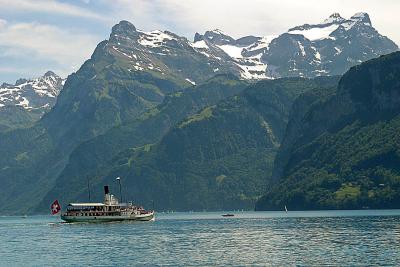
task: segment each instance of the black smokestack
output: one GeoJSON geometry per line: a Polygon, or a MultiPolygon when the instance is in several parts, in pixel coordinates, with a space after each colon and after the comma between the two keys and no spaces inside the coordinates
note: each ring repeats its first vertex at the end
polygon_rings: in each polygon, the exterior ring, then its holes
{"type": "Polygon", "coordinates": [[[108,185],[105,185],[104,188],[104,192],[105,194],[109,194],[109,189],[108,185]]]}

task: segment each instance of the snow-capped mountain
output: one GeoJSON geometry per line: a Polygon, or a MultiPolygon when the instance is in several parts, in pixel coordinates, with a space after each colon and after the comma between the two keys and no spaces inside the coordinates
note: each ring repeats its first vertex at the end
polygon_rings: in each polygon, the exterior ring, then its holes
{"type": "Polygon", "coordinates": [[[377,30],[373,27],[368,14],[364,13],[357,13],[349,19],[342,18],[338,13],[334,13],[327,19],[320,24],[312,25],[307,24],[289,29],[287,33],[281,35],[271,43],[269,51],[263,58],[264,61],[272,65],[279,66],[277,70],[281,76],[302,76],[311,77],[319,75],[340,75],[350,67],[372,58],[398,50],[397,45],[386,37],[379,34],[377,30]]]}
{"type": "Polygon", "coordinates": [[[271,78],[275,77],[273,69],[268,69],[268,65],[262,61],[262,57],[268,50],[270,42],[277,37],[273,35],[261,37],[249,36],[243,37],[236,40],[221,31],[222,30],[216,29],[218,30],[208,31],[203,35],[196,33],[193,46],[199,48],[203,48],[203,53],[216,53],[220,59],[222,54],[228,55],[233,64],[240,69],[239,70],[240,76],[245,79],[256,79],[271,78]]]}
{"type": "Polygon", "coordinates": [[[374,29],[367,13],[357,13],[349,19],[342,18],[337,12],[319,24],[297,26],[278,36],[270,36],[260,37],[248,36],[235,40],[219,30],[207,32],[203,35],[195,34],[195,46],[207,47],[217,47],[224,51],[241,69],[241,76],[246,79],[261,78],[272,78],[292,76],[313,77],[321,75],[341,75],[350,67],[372,58],[398,50],[397,45],[386,37],[381,35],[374,29]]]}
{"type": "Polygon", "coordinates": [[[114,26],[109,40],[102,44],[103,50],[113,55],[125,58],[128,62],[127,68],[131,71],[149,71],[153,73],[157,73],[165,77],[172,76],[193,84],[206,80],[219,73],[232,73],[245,79],[257,79],[273,77],[266,68],[266,64],[261,62],[261,58],[268,45],[275,36],[261,37],[248,36],[236,40],[219,30],[209,31],[202,35],[196,33],[194,42],[189,41],[187,38],[179,36],[168,31],[158,31],[146,32],[136,29],[134,25],[126,21],[122,21],[114,26]]]}
{"type": "MultiPolygon", "coordinates": [[[[259,37],[255,36],[248,36],[235,39],[220,30],[207,31],[203,35],[196,33],[193,42],[185,38],[168,31],[157,31],[146,32],[139,30],[129,22],[122,21],[113,27],[110,39],[99,44],[94,56],[102,56],[109,55],[121,58],[126,62],[124,67],[131,72],[149,72],[153,75],[179,80],[189,85],[201,82],[219,73],[232,73],[244,79],[258,79],[299,76],[308,77],[313,77],[321,75],[339,75],[347,71],[350,67],[372,58],[398,50],[397,45],[386,37],[381,35],[372,25],[370,18],[367,13],[357,13],[349,19],[342,18],[337,12],[319,24],[306,24],[292,28],[283,34],[259,37]]],[[[0,107],[13,105],[23,107],[28,110],[37,109],[47,110],[53,106],[57,96],[63,86],[64,80],[52,72],[48,72],[43,76],[32,80],[20,79],[14,85],[4,84],[0,86],[0,107]]],[[[89,78],[93,79],[96,74],[89,78]]]]}
{"type": "Polygon", "coordinates": [[[203,35],[196,33],[193,42],[168,31],[158,31],[146,32],[138,30],[129,22],[123,21],[114,26],[109,40],[103,44],[105,49],[115,56],[125,57],[130,71],[149,71],[182,79],[193,84],[209,78],[217,73],[232,73],[244,79],[259,79],[298,76],[307,77],[313,77],[323,75],[341,75],[352,66],[369,59],[398,50],[397,45],[385,36],[380,35],[372,25],[367,13],[357,13],[349,19],[342,18],[338,13],[335,13],[319,24],[306,24],[292,28],[283,34],[259,37],[249,36],[235,39],[220,30],[207,31],[203,35]]]}
{"type": "Polygon", "coordinates": [[[194,84],[212,77],[218,72],[240,74],[240,69],[232,60],[230,56],[220,51],[215,51],[214,47],[209,47],[198,42],[194,43],[185,38],[168,31],[161,31],[157,30],[149,32],[145,32],[137,29],[134,25],[126,21],[122,21],[113,27],[109,40],[103,42],[98,46],[97,53],[100,57],[103,54],[110,54],[126,61],[126,67],[131,72],[147,72],[160,77],[177,79],[194,84]]]}
{"type": "Polygon", "coordinates": [[[44,112],[52,107],[55,103],[57,97],[63,86],[65,80],[60,77],[53,72],[49,71],[42,76],[35,79],[28,80],[26,79],[18,79],[14,85],[5,83],[0,86],[0,112],[2,107],[11,106],[20,106],[27,110],[38,110],[44,112]]]}

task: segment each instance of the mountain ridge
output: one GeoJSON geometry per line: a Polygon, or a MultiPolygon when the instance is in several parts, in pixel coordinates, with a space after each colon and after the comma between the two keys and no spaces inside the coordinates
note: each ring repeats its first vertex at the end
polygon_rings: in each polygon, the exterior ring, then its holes
{"type": "Polygon", "coordinates": [[[203,34],[196,33],[192,42],[187,39],[169,31],[156,30],[148,32],[140,30],[128,21],[122,21],[113,27],[108,44],[110,53],[124,57],[131,63],[131,71],[147,70],[163,75],[172,75],[184,80],[194,83],[203,81],[218,73],[233,73],[243,79],[265,79],[285,77],[314,77],[324,75],[341,75],[351,67],[363,61],[398,50],[398,46],[388,38],[379,34],[373,26],[368,14],[360,12],[347,19],[343,18],[336,12],[320,24],[306,24],[290,28],[287,32],[277,35],[259,37],[255,36],[246,36],[236,39],[218,29],[207,31],[203,34]],[[178,64],[175,58],[178,54],[181,60],[178,64]]]}
{"type": "Polygon", "coordinates": [[[398,50],[398,46],[388,38],[379,34],[372,25],[370,18],[367,13],[360,12],[355,14],[349,19],[344,19],[337,13],[332,14],[329,18],[319,24],[305,24],[291,28],[286,32],[276,36],[266,36],[262,37],[250,36],[235,39],[220,30],[208,31],[203,35],[196,33],[194,43],[204,48],[208,47],[219,48],[225,52],[241,69],[241,77],[245,79],[254,79],[288,77],[298,76],[303,77],[314,77],[324,75],[340,75],[347,71],[350,67],[372,58],[398,50]]]}
{"type": "Polygon", "coordinates": [[[0,87],[0,131],[8,131],[19,128],[30,127],[55,105],[57,98],[63,87],[65,80],[53,72],[48,70],[44,75],[33,79],[27,79],[21,78],[16,81],[15,84],[3,83],[0,87]]]}
{"type": "Polygon", "coordinates": [[[256,204],[259,210],[281,209],[285,204],[290,209],[349,209],[372,208],[400,208],[399,144],[398,135],[400,116],[400,86],[399,81],[400,51],[365,62],[352,68],[342,77],[336,90],[328,93],[316,92],[312,95],[306,95],[295,103],[284,141],[276,158],[273,176],[275,184],[267,189],[267,194],[256,204]]]}
{"type": "Polygon", "coordinates": [[[21,78],[16,81],[14,85],[7,83],[3,83],[0,87],[0,109],[5,106],[19,106],[28,110],[38,109],[48,110],[55,104],[55,100],[63,87],[65,80],[53,72],[48,70],[44,75],[34,79],[27,79],[21,78]]]}

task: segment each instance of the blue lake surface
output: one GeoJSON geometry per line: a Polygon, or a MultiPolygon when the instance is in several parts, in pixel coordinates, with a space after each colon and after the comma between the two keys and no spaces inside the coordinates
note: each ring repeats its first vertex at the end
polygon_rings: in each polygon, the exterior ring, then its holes
{"type": "Polygon", "coordinates": [[[71,224],[61,223],[59,217],[44,216],[18,217],[0,217],[0,266],[165,266],[241,266],[245,265],[276,266],[313,266],[317,265],[340,266],[358,266],[377,265],[400,266],[400,210],[361,210],[353,211],[258,212],[233,212],[235,217],[225,218],[221,217],[222,212],[213,212],[156,214],[156,222],[135,222],[71,224]]]}

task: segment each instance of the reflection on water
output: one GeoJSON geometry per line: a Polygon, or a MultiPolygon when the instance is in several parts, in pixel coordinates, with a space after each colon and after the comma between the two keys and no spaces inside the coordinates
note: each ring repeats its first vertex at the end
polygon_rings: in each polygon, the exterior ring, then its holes
{"type": "Polygon", "coordinates": [[[61,224],[58,217],[36,216],[26,218],[14,217],[0,217],[0,265],[122,265],[171,265],[175,266],[204,265],[272,265],[276,266],[289,265],[305,266],[316,265],[400,265],[400,210],[389,210],[385,211],[330,211],[308,212],[237,212],[233,218],[223,218],[220,213],[187,213],[157,214],[156,222],[128,223],[79,224],[61,224]]]}

